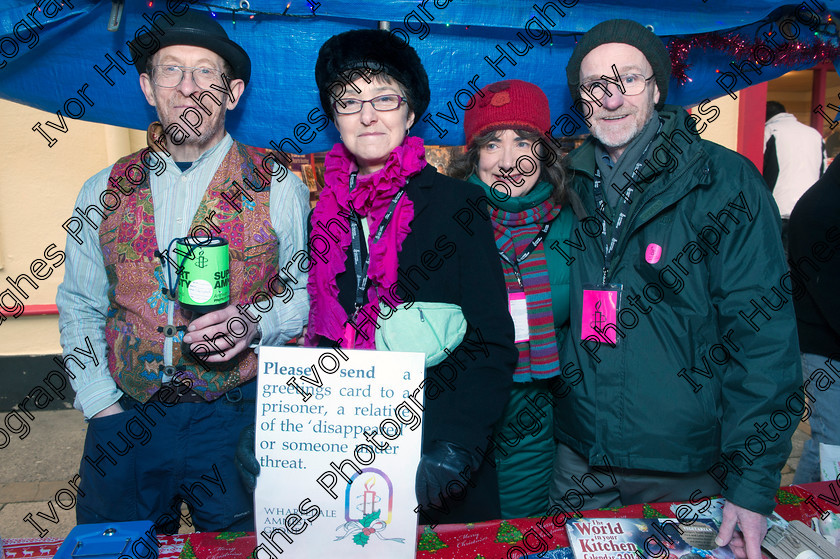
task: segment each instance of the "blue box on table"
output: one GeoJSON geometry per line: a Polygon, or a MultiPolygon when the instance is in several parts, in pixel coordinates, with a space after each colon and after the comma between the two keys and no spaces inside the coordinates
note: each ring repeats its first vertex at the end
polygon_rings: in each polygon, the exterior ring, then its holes
{"type": "Polygon", "coordinates": [[[159,546],[155,533],[154,524],[150,521],[132,521],[78,525],[73,528],[55,555],[54,559],[157,559],[159,546]]]}

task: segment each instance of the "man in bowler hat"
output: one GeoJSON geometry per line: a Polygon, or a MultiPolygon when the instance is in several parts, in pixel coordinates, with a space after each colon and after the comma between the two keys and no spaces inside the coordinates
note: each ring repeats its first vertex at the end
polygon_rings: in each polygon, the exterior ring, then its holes
{"type": "Polygon", "coordinates": [[[233,462],[241,430],[254,422],[257,362],[254,350],[258,342],[279,345],[301,333],[308,311],[305,273],[294,267],[281,268],[305,247],[305,221],[308,211],[309,190],[270,153],[235,141],[225,129],[226,112],[236,108],[250,80],[250,57],[208,13],[189,11],[179,16],[160,16],[158,24],[164,34],[138,37],[131,46],[142,92],[160,120],[149,128],[149,147],[121,159],[85,182],[77,201],[94,225],[81,231],[81,241],[68,236],[66,273],[57,295],[63,352],[70,356],[75,348],[86,348],[91,357],[72,366],[75,404],[88,421],[77,507],[77,523],[153,520],[159,532],[177,532],[182,502],[187,504],[198,531],[246,531],[254,528],[252,495],[242,484],[233,462]],[[170,242],[187,237],[204,244],[209,235],[227,240],[230,262],[230,301],[225,307],[200,315],[181,307],[172,280],[181,269],[170,242]],[[160,44],[149,52],[142,45],[160,44]]]}

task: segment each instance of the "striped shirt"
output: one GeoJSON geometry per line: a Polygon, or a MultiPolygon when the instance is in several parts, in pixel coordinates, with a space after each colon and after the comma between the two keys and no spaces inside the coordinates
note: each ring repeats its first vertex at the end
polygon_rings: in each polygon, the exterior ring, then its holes
{"type": "MultiPolygon", "coordinates": [[[[71,360],[67,361],[71,384],[76,393],[74,404],[88,419],[119,400],[122,395],[108,369],[105,333],[106,316],[109,309],[108,284],[98,233],[102,207],[99,196],[107,187],[111,170],[109,166],[86,181],[78,197],[74,214],[85,224],[77,236],[82,238],[82,245],[71,235],[67,236],[65,274],[58,291],[56,302],[59,309],[60,342],[65,356],[72,355],[84,364],[82,368],[71,360]],[[89,353],[86,337],[92,345],[95,358],[86,358],[74,347],[89,353]]],[[[269,198],[271,223],[278,236],[279,265],[286,269],[282,277],[288,279],[294,297],[286,304],[277,296],[270,310],[262,314],[252,305],[247,309],[254,316],[260,316],[261,344],[279,345],[300,334],[308,316],[307,277],[296,265],[287,265],[296,253],[306,250],[306,222],[309,210],[309,190],[293,173],[287,172],[283,180],[273,177],[269,198]]],[[[182,172],[172,158],[158,152],[159,158],[167,164],[156,169],[154,156],[148,169],[154,209],[155,229],[159,249],[163,252],[174,238],[188,236],[193,219],[208,186],[220,164],[233,144],[231,136],[227,134],[220,142],[202,154],[186,171],[182,172]]],[[[172,321],[175,303],[157,293],[152,295],[149,302],[172,321]]],[[[172,343],[180,343],[183,336],[181,331],[177,338],[167,337],[164,346],[164,365],[172,365],[172,343]]],[[[106,197],[104,202],[113,207],[113,197],[106,197]]]]}

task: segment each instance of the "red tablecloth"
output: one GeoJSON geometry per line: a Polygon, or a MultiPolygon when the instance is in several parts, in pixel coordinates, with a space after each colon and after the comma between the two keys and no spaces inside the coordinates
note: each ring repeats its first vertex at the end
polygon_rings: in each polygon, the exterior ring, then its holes
{"type": "MultiPolygon", "coordinates": [[[[542,528],[537,528],[540,517],[470,524],[440,525],[433,530],[418,527],[421,534],[416,559],[474,559],[478,557],[506,558],[509,550],[515,546],[525,550],[538,548],[541,539],[548,550],[566,547],[569,545],[564,526],[558,528],[550,519],[541,523],[542,528]]],[[[777,505],[775,511],[786,520],[801,520],[810,526],[810,519],[821,514],[812,504],[833,512],[840,512],[840,508],[819,497],[822,493],[840,505],[840,482],[822,482],[808,485],[784,487],[776,495],[777,505]],[[830,492],[833,484],[835,493],[830,492]]],[[[675,517],[670,507],[672,503],[655,503],[611,509],[598,509],[581,512],[584,517],[622,517],[626,518],[675,517]]],[[[558,523],[562,524],[562,518],[558,518],[558,523]]]]}
{"type": "MultiPolygon", "coordinates": [[[[541,522],[542,528],[537,528],[539,517],[469,524],[438,525],[433,529],[423,526],[418,527],[419,542],[416,559],[476,559],[482,557],[504,558],[514,545],[526,549],[525,542],[533,546],[539,543],[536,538],[541,538],[549,550],[569,546],[564,527],[556,527],[551,520],[541,522]]],[[[202,533],[157,537],[161,544],[159,559],[232,559],[247,557],[257,545],[254,533],[202,533]]],[[[820,509],[840,513],[840,482],[822,482],[799,486],[783,487],[777,494],[776,512],[787,520],[800,520],[810,525],[810,519],[820,515],[820,509]]],[[[56,538],[40,539],[11,539],[3,541],[6,559],[50,559],[64,540],[56,538]]],[[[656,503],[619,508],[582,511],[585,517],[614,517],[637,518],[664,516],[673,518],[669,503],[656,503]]]]}
{"type": "MultiPolygon", "coordinates": [[[[26,539],[18,539],[12,538],[3,540],[5,559],[49,559],[53,557],[64,540],[60,538],[26,539]]],[[[178,559],[187,541],[189,534],[170,536],[157,536],[161,546],[159,550],[159,559],[178,559]]]]}

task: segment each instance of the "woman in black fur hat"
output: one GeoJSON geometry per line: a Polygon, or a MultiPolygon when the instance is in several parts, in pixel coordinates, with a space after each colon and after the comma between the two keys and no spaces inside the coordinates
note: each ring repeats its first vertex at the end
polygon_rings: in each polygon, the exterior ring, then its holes
{"type": "Polygon", "coordinates": [[[517,357],[502,273],[480,188],[442,175],[426,162],[422,138],[409,136],[409,130],[427,108],[430,95],[427,75],[414,49],[381,30],[353,30],[330,38],[321,48],[315,68],[322,106],[334,122],[342,138],[325,157],[325,187],[310,220],[313,230],[329,229],[339,240],[330,246],[327,262],[313,257],[308,286],[311,306],[307,342],[314,345],[417,351],[415,343],[434,338],[417,314],[399,306],[409,302],[415,310],[429,304],[440,310],[442,302],[449,324],[466,319],[464,336],[440,340],[440,359],[427,359],[422,456],[415,481],[422,523],[475,522],[499,517],[498,492],[490,434],[507,401],[517,357]],[[399,331],[412,333],[387,342],[387,332],[399,324],[399,331]],[[356,261],[352,248],[354,234],[360,242],[361,254],[356,261]]]}

